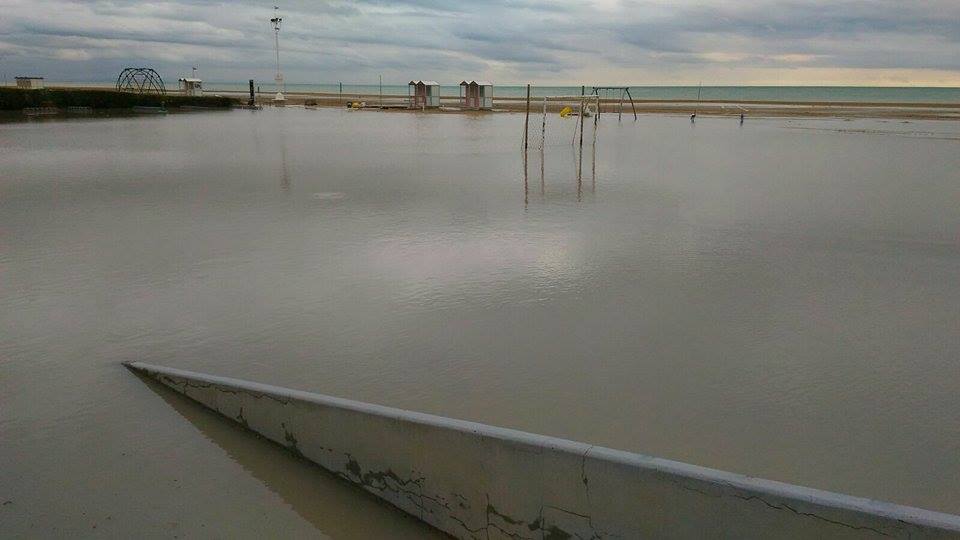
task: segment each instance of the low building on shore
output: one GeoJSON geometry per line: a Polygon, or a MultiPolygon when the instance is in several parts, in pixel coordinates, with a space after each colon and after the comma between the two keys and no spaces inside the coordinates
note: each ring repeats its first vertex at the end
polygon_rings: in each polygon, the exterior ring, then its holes
{"type": "Polygon", "coordinates": [[[179,82],[180,90],[186,96],[202,96],[202,80],[198,78],[181,78],[177,81],[179,82]]]}
{"type": "Polygon", "coordinates": [[[493,106],[493,83],[485,81],[465,81],[460,82],[460,103],[461,107],[469,109],[479,109],[490,110],[493,106]]]}
{"type": "Polygon", "coordinates": [[[433,81],[413,80],[408,83],[408,92],[410,99],[410,106],[413,108],[436,108],[440,106],[440,88],[439,83],[433,81]]]}
{"type": "Polygon", "coordinates": [[[18,76],[15,79],[17,88],[24,89],[44,89],[44,77],[18,76]]]}

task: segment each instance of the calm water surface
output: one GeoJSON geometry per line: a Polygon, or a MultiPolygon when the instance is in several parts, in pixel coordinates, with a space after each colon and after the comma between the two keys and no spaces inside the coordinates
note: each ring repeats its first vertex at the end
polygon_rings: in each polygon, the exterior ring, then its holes
{"type": "Polygon", "coordinates": [[[573,123],[550,116],[543,174],[539,151],[531,151],[525,188],[518,115],[428,115],[288,109],[117,119],[0,124],[0,525],[5,536],[238,536],[423,537],[430,530],[217,417],[130,374],[119,363],[131,359],[292,387],[578,440],[789,482],[960,514],[960,209],[960,125],[944,122],[749,119],[743,127],[729,119],[648,116],[619,125],[612,115],[601,120],[595,170],[588,144],[580,183],[571,142],[573,123]]]}

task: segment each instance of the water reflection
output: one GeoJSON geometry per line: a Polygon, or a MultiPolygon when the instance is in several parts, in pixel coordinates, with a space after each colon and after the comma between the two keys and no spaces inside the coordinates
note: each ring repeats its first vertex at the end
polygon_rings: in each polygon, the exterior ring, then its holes
{"type": "MultiPolygon", "coordinates": [[[[112,396],[121,380],[97,368],[135,355],[157,363],[311,388],[333,394],[593,442],[761,476],[954,512],[960,498],[955,414],[960,407],[956,372],[959,289],[956,123],[801,120],[764,120],[738,132],[728,119],[698,119],[695,129],[673,116],[647,116],[641,130],[609,120],[596,160],[604,160],[603,193],[587,208],[575,202],[576,156],[563,121],[549,125],[555,141],[543,159],[540,198],[525,192],[531,210],[517,206],[517,115],[487,115],[463,130],[462,115],[374,114],[288,109],[143,119],[3,124],[0,150],[3,287],[0,322],[8,342],[2,380],[15,381],[20,392],[0,392],[0,428],[0,473],[0,488],[24,495],[4,511],[28,517],[2,524],[8,536],[36,536],[100,508],[124,508],[128,493],[145,496],[163,513],[206,497],[209,488],[253,480],[233,465],[180,492],[149,492],[145,480],[182,470],[149,448],[132,460],[156,476],[120,476],[113,467],[82,458],[126,450],[130,430],[123,413],[138,403],[112,396]],[[337,211],[318,211],[276,193],[283,175],[281,132],[286,130],[287,179],[337,211]],[[51,451],[51,442],[80,434],[92,433],[78,458],[51,451]],[[48,514],[42,531],[26,529],[31,509],[48,514]],[[78,379],[83,392],[65,393],[61,385],[78,379]]],[[[257,508],[258,518],[232,514],[251,494],[223,492],[221,500],[193,514],[240,527],[289,518],[309,526],[274,495],[257,508]]],[[[157,426],[154,434],[199,462],[224,461],[220,446],[197,443],[196,433],[157,426]]],[[[150,528],[143,515],[124,511],[128,530],[150,528]]],[[[274,483],[262,460],[247,467],[274,483]]],[[[202,532],[196,520],[183,530],[202,532]]]]}
{"type": "Polygon", "coordinates": [[[287,145],[285,132],[282,128],[280,131],[279,139],[281,154],[281,171],[280,186],[283,191],[289,191],[291,185],[291,181],[288,166],[287,145]]]}
{"type": "Polygon", "coordinates": [[[540,148],[540,193],[541,197],[545,197],[545,151],[543,141],[540,148]]]}
{"type": "Polygon", "coordinates": [[[525,207],[528,205],[529,201],[528,170],[528,155],[526,150],[524,150],[523,155],[523,174],[524,196],[524,203],[525,207]]]}
{"type": "MultiPolygon", "coordinates": [[[[565,145],[560,151],[562,155],[554,156],[562,161],[569,159],[569,164],[562,169],[569,171],[569,175],[562,173],[558,175],[556,170],[553,171],[554,185],[560,186],[560,191],[551,193],[550,198],[568,198],[572,192],[566,189],[571,178],[576,186],[576,202],[582,202],[585,189],[581,163],[584,158],[579,155],[579,151],[576,147],[572,147],[567,151],[565,145]]],[[[546,178],[547,174],[545,150],[541,149],[539,163],[539,200],[544,202],[548,199],[546,178]]],[[[521,172],[523,184],[524,201],[525,209],[529,204],[530,187],[529,168],[529,159],[527,154],[522,152],[521,172]]],[[[588,189],[591,194],[596,193],[597,177],[596,167],[597,157],[597,151],[595,145],[590,149],[591,159],[590,182],[588,189]]]]}

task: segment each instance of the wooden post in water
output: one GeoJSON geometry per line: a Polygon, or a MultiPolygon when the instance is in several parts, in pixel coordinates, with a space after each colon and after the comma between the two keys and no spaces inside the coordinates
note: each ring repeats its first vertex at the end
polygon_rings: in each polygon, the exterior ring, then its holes
{"type": "MultiPolygon", "coordinates": [[[[597,131],[599,118],[599,114],[594,115],[594,128],[593,141],[593,145],[596,146],[597,135],[597,131]]],[[[599,109],[600,103],[600,99],[597,95],[596,100],[597,109],[599,109]]]]}
{"type": "Polygon", "coordinates": [[[579,144],[580,161],[582,162],[583,136],[584,117],[585,111],[585,107],[586,103],[584,98],[585,94],[585,86],[582,86],[581,93],[580,111],[579,126],[580,131],[579,144]]]}
{"type": "Polygon", "coordinates": [[[342,105],[342,82],[339,82],[339,87],[338,104],[341,105],[342,105]]]}
{"type": "Polygon", "coordinates": [[[523,173],[524,195],[524,207],[526,208],[529,202],[528,170],[528,155],[526,150],[523,155],[523,173]]]}
{"type": "Polygon", "coordinates": [[[540,148],[540,156],[541,160],[540,173],[541,195],[544,195],[545,180],[544,182],[545,162],[545,132],[547,109],[547,97],[543,97],[542,124],[542,128],[540,148]]]}
{"type": "Polygon", "coordinates": [[[599,115],[600,99],[598,94],[596,98],[597,112],[594,117],[593,135],[592,154],[592,185],[593,191],[595,191],[596,185],[596,152],[599,115]]]}
{"type": "Polygon", "coordinates": [[[530,103],[530,99],[531,85],[527,83],[526,94],[526,106],[524,130],[524,151],[526,155],[528,147],[528,137],[529,123],[530,103]]]}
{"type": "Polygon", "coordinates": [[[579,123],[578,118],[574,123],[574,132],[572,135],[571,142],[571,146],[574,146],[576,143],[579,125],[579,123]]]}
{"type": "Polygon", "coordinates": [[[578,175],[578,194],[579,192],[579,183],[581,178],[582,172],[583,146],[583,131],[584,125],[585,103],[584,95],[582,90],[580,105],[579,128],[580,132],[579,143],[578,175]]]}
{"type": "Polygon", "coordinates": [[[542,131],[541,142],[540,146],[541,154],[544,150],[545,146],[545,132],[547,109],[547,99],[545,96],[543,99],[542,124],[542,131]]]}
{"type": "Polygon", "coordinates": [[[620,98],[618,112],[618,122],[622,120],[623,104],[624,96],[625,92],[624,89],[621,89],[621,93],[620,98]]]}

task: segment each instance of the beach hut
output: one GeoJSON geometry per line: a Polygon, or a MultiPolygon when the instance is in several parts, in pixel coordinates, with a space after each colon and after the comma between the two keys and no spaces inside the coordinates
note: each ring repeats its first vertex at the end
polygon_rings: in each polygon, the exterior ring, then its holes
{"type": "Polygon", "coordinates": [[[15,79],[17,88],[24,89],[44,89],[44,78],[42,77],[16,76],[15,79]]]}
{"type": "Polygon", "coordinates": [[[181,92],[187,96],[202,96],[202,80],[198,78],[181,78],[178,80],[181,92]]]}
{"type": "Polygon", "coordinates": [[[440,106],[440,88],[439,83],[432,81],[415,80],[408,83],[408,93],[410,97],[410,105],[414,108],[434,108],[440,106]]]}
{"type": "Polygon", "coordinates": [[[485,81],[472,81],[462,81],[460,84],[460,105],[465,108],[472,109],[492,109],[493,105],[493,83],[485,81]]]}

